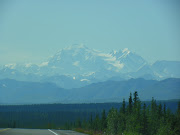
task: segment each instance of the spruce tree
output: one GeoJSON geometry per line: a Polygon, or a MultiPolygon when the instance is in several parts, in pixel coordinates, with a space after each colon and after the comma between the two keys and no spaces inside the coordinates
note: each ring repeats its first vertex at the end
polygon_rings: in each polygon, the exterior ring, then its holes
{"type": "Polygon", "coordinates": [[[122,113],[125,114],[126,112],[126,106],[125,99],[123,99],[122,108],[122,113]]]}
{"type": "Polygon", "coordinates": [[[146,112],[146,106],[145,102],[143,106],[142,117],[142,126],[141,133],[144,135],[148,135],[148,120],[146,112]]]}
{"type": "Polygon", "coordinates": [[[163,121],[165,124],[166,120],[166,104],[164,102],[163,111],[163,121]]]}
{"type": "Polygon", "coordinates": [[[162,111],[162,107],[161,102],[158,107],[158,113],[157,111],[158,115],[158,119],[160,120],[162,116],[163,112],[162,111]]]}
{"type": "Polygon", "coordinates": [[[100,119],[98,114],[97,113],[93,124],[93,126],[95,131],[98,130],[100,130],[100,125],[101,127],[100,123],[100,119]]]}
{"type": "Polygon", "coordinates": [[[155,98],[152,98],[151,105],[150,115],[149,118],[149,123],[150,127],[149,125],[150,130],[149,128],[150,134],[152,134],[152,135],[156,133],[158,129],[158,124],[159,126],[158,122],[159,124],[158,120],[157,109],[157,105],[155,100],[153,99],[155,98]]]}
{"type": "Polygon", "coordinates": [[[128,110],[129,114],[133,113],[132,112],[133,104],[132,98],[132,94],[130,93],[129,101],[128,110]]]}
{"type": "Polygon", "coordinates": [[[93,123],[92,112],[90,116],[89,125],[90,129],[93,129],[93,123]]]}
{"type": "Polygon", "coordinates": [[[178,135],[180,134],[180,102],[178,102],[178,107],[175,115],[174,126],[175,133],[178,135]]]}
{"type": "Polygon", "coordinates": [[[104,131],[106,128],[107,127],[106,114],[105,110],[103,110],[101,120],[101,131],[104,131]]]}
{"type": "Polygon", "coordinates": [[[119,113],[118,124],[118,134],[122,134],[126,128],[126,114],[127,116],[126,112],[126,108],[125,99],[123,99],[122,106],[120,109],[119,113]]]}
{"type": "Polygon", "coordinates": [[[108,134],[116,135],[118,131],[118,114],[117,109],[112,108],[109,112],[107,118],[107,130],[108,134]]]}
{"type": "Polygon", "coordinates": [[[137,105],[138,100],[139,100],[137,91],[135,91],[134,94],[134,98],[133,99],[135,108],[137,105]]]}
{"type": "Polygon", "coordinates": [[[135,91],[133,95],[134,95],[133,99],[134,103],[133,108],[133,119],[132,124],[134,124],[133,127],[133,131],[140,132],[141,128],[141,103],[139,98],[138,95],[137,91],[135,91]]]}

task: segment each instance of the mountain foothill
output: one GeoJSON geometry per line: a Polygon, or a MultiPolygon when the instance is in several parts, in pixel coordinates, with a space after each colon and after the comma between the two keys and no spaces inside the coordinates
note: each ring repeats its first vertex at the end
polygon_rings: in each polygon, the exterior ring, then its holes
{"type": "Polygon", "coordinates": [[[0,104],[9,104],[13,103],[17,104],[22,103],[63,103],[100,102],[118,102],[122,98],[127,98],[130,92],[138,91],[142,96],[144,100],[151,100],[152,96],[159,100],[180,99],[180,61],[167,61],[165,60],[157,61],[151,64],[142,57],[126,48],[118,51],[112,51],[108,53],[89,48],[83,45],[72,45],[59,51],[46,61],[39,64],[28,63],[20,64],[16,63],[3,65],[0,68],[0,104]]]}

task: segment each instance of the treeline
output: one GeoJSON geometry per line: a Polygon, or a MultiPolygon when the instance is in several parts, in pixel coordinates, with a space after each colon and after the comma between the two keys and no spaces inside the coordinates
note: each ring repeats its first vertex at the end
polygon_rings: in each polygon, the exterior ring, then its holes
{"type": "Polygon", "coordinates": [[[137,91],[136,93],[130,94],[128,101],[123,100],[123,103],[109,103],[87,104],[50,104],[28,105],[0,105],[0,127],[7,128],[7,127],[14,128],[38,128],[67,129],[71,129],[92,134],[117,135],[180,135],[180,102],[177,106],[177,101],[157,101],[153,99],[148,102],[144,102],[140,101],[137,91]]]}
{"type": "MultiPolygon", "coordinates": [[[[100,114],[104,108],[107,111],[111,109],[112,105],[115,108],[119,108],[120,105],[121,107],[121,103],[102,103],[94,104],[96,103],[93,103],[89,104],[44,104],[24,105],[0,105],[0,127],[7,128],[7,127],[12,128],[65,128],[66,123],[70,123],[72,128],[73,127],[77,126],[77,125],[76,121],[79,120],[83,121],[85,119],[87,121],[92,113],[93,118],[94,116],[95,118],[96,114],[100,114]]],[[[177,103],[172,103],[172,107],[173,106],[177,103]]]]}
{"type": "Polygon", "coordinates": [[[71,126],[67,124],[65,125],[69,128],[76,128],[76,130],[87,133],[92,134],[97,134],[118,135],[180,135],[180,101],[178,104],[178,108],[176,112],[172,113],[170,109],[167,108],[165,104],[162,105],[161,103],[157,104],[156,100],[152,99],[151,104],[147,106],[146,103],[142,103],[139,98],[137,92],[133,93],[133,97],[131,93],[128,102],[123,101],[123,103],[119,110],[115,108],[110,109],[108,113],[106,114],[104,109],[100,117],[98,114],[93,118],[92,119],[92,114],[88,121],[77,121],[75,127],[69,127],[71,126]]]}
{"type": "Polygon", "coordinates": [[[95,112],[82,112],[78,111],[76,112],[62,111],[58,111],[56,112],[0,112],[0,127],[7,128],[36,128],[41,129],[52,128],[56,129],[57,128],[63,128],[65,123],[67,122],[72,123],[76,121],[78,117],[79,118],[83,118],[88,119],[88,118],[91,113],[95,116],[95,112]]]}

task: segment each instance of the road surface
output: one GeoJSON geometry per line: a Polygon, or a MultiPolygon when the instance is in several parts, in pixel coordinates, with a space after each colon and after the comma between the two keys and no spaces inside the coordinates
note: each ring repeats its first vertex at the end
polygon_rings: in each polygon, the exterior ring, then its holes
{"type": "Polygon", "coordinates": [[[0,128],[0,135],[87,135],[85,134],[79,133],[74,131],[68,130],[58,130],[42,129],[16,129],[10,128],[4,129],[0,128]]]}

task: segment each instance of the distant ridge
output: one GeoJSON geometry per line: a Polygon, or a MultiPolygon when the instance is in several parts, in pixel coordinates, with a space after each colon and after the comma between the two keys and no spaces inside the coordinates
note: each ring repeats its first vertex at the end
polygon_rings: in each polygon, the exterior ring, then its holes
{"type": "Polygon", "coordinates": [[[20,81],[28,81],[33,82],[31,81],[42,82],[50,82],[54,83],[58,86],[67,89],[75,88],[79,88],[90,84],[110,80],[127,80],[133,78],[142,78],[150,80],[161,80],[169,78],[180,78],[180,61],[157,61],[151,65],[139,55],[134,52],[131,52],[128,48],[122,49],[118,51],[112,51],[109,53],[104,53],[104,52],[89,48],[82,44],[77,44],[61,49],[54,55],[46,61],[39,64],[28,63],[20,64],[14,63],[16,64],[6,64],[0,68],[0,79],[6,79],[4,78],[14,79],[20,81]]]}
{"type": "Polygon", "coordinates": [[[160,81],[152,80],[146,80],[142,78],[134,79],[119,81],[108,81],[96,83],[91,84],[81,88],[67,89],[60,88],[52,83],[25,82],[8,79],[0,80],[0,104],[28,104],[51,103],[90,103],[119,102],[124,98],[128,98],[130,92],[138,91],[141,98],[141,100],[149,100],[153,97],[158,100],[163,100],[180,99],[180,79],[175,78],[171,78],[160,81]]]}

